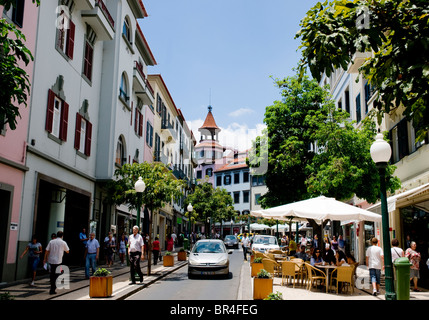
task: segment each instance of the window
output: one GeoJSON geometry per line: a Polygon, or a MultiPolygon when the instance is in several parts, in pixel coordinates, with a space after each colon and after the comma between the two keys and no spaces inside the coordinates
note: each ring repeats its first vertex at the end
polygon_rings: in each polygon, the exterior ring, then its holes
{"type": "Polygon", "coordinates": [[[160,162],[161,160],[161,153],[160,155],[161,145],[160,137],[156,132],[155,135],[155,150],[154,155],[155,161],[160,162]]]}
{"type": "Polygon", "coordinates": [[[128,93],[128,85],[125,72],[124,74],[123,72],[121,79],[120,89],[120,93],[119,97],[126,103],[128,103],[127,101],[129,100],[128,93]]]}
{"type": "Polygon", "coordinates": [[[216,186],[221,186],[222,184],[222,176],[218,175],[217,177],[216,175],[216,186]]]}
{"type": "Polygon", "coordinates": [[[367,81],[364,88],[365,90],[365,114],[368,113],[368,107],[369,101],[374,94],[374,87],[370,85],[368,81],[367,81]]]}
{"type": "Polygon", "coordinates": [[[201,179],[202,177],[202,171],[201,170],[197,170],[196,175],[197,175],[197,179],[201,179]]]}
{"type": "Polygon", "coordinates": [[[60,20],[57,26],[57,41],[56,46],[58,50],[65,54],[68,58],[73,59],[74,52],[75,30],[75,25],[70,18],[65,16],[63,10],[59,18],[60,20]]]}
{"type": "Polygon", "coordinates": [[[69,109],[69,105],[64,101],[55,95],[55,93],[51,90],[49,90],[48,95],[48,102],[46,119],[45,128],[49,133],[63,141],[67,141],[68,116],[69,109]]]}
{"type": "Polygon", "coordinates": [[[134,129],[136,134],[140,137],[142,137],[143,133],[143,114],[141,113],[142,105],[143,104],[141,100],[139,99],[138,98],[137,107],[135,110],[135,114],[134,129]]]}
{"type": "Polygon", "coordinates": [[[348,89],[346,89],[345,92],[345,111],[350,114],[350,93],[348,89]]]}
{"type": "Polygon", "coordinates": [[[116,153],[116,158],[115,163],[120,166],[121,166],[126,163],[126,158],[125,153],[126,155],[125,148],[125,144],[123,140],[122,136],[118,139],[116,153]]]}
{"type": "Polygon", "coordinates": [[[161,114],[162,110],[162,100],[159,94],[157,92],[157,95],[156,110],[158,114],[161,114]]]}
{"type": "Polygon", "coordinates": [[[148,121],[147,122],[146,140],[146,142],[150,148],[151,147],[153,146],[153,128],[150,122],[148,121]]]}
{"type": "Polygon", "coordinates": [[[245,183],[249,182],[249,172],[247,171],[245,172],[243,172],[243,183],[245,183]]]}
{"type": "Polygon", "coordinates": [[[240,182],[240,174],[241,173],[237,172],[235,173],[234,174],[234,184],[239,184],[240,182]]]}
{"type": "Polygon", "coordinates": [[[249,203],[249,197],[250,193],[247,189],[246,191],[243,191],[243,203],[249,203]]]}
{"type": "Polygon", "coordinates": [[[11,6],[11,7],[8,12],[4,12],[4,15],[11,19],[13,23],[22,28],[23,26],[24,8],[24,4],[25,0],[16,0],[15,2],[15,6],[11,6]]]}
{"type": "Polygon", "coordinates": [[[207,170],[206,168],[206,174],[208,177],[212,177],[213,173],[213,169],[212,168],[208,168],[207,170]]]}
{"type": "Polygon", "coordinates": [[[235,192],[233,193],[234,203],[236,204],[240,203],[240,192],[235,192]]]}
{"type": "Polygon", "coordinates": [[[75,142],[75,149],[89,157],[91,152],[92,129],[92,124],[86,119],[78,113],[76,115],[76,119],[75,142]]]}
{"type": "Polygon", "coordinates": [[[130,44],[132,43],[131,34],[132,34],[131,29],[130,23],[128,19],[128,17],[126,17],[124,21],[122,33],[124,37],[130,44]]]}
{"type": "Polygon", "coordinates": [[[83,73],[85,76],[89,81],[92,81],[92,73],[93,55],[93,51],[94,51],[93,47],[87,39],[85,42],[85,46],[84,61],[83,66],[84,68],[83,73]]]}
{"type": "Polygon", "coordinates": [[[259,205],[260,203],[259,204],[259,199],[261,196],[261,194],[255,194],[255,205],[259,205]]]}
{"type": "Polygon", "coordinates": [[[252,176],[252,186],[260,186],[265,184],[265,181],[264,176],[252,176]]]}
{"type": "Polygon", "coordinates": [[[361,120],[361,98],[360,93],[359,93],[356,98],[356,120],[358,124],[361,120]]]}
{"type": "Polygon", "coordinates": [[[230,185],[231,183],[231,175],[227,174],[229,175],[225,175],[224,178],[224,185],[230,185]]]}

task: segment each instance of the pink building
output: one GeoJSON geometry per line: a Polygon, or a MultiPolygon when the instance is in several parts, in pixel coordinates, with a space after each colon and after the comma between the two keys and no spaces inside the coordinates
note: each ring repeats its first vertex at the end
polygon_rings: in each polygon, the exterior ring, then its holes
{"type": "MultiPolygon", "coordinates": [[[[17,119],[17,128],[12,130],[6,125],[0,125],[0,247],[0,282],[12,281],[15,277],[17,259],[20,252],[31,239],[23,239],[22,247],[19,246],[19,234],[18,234],[21,215],[21,203],[23,188],[23,181],[25,173],[28,169],[26,166],[26,154],[28,125],[30,110],[22,105],[19,110],[21,117],[17,119]]],[[[0,5],[0,17],[5,18],[10,23],[14,23],[26,37],[25,45],[33,54],[35,51],[35,41],[36,37],[38,14],[38,8],[28,0],[24,5],[24,1],[17,1],[17,6],[7,11],[0,5]]],[[[26,71],[31,83],[33,75],[33,61],[26,66],[21,61],[20,66],[26,71]]],[[[30,105],[31,96],[27,96],[27,105],[30,105]]]]}

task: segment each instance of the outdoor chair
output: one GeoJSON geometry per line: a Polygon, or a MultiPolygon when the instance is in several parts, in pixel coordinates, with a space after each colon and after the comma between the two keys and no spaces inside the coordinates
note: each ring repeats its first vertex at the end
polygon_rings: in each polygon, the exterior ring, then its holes
{"type": "Polygon", "coordinates": [[[288,279],[290,283],[291,277],[293,277],[293,287],[295,287],[296,277],[299,276],[300,271],[300,267],[295,263],[291,261],[283,261],[281,264],[282,282],[281,284],[283,287],[285,278],[289,278],[288,279]]]}
{"type": "Polygon", "coordinates": [[[322,285],[324,282],[326,286],[326,273],[314,267],[310,264],[306,262],[305,261],[305,266],[307,270],[308,281],[307,282],[307,288],[310,292],[314,283],[318,284],[317,283],[319,280],[322,285]]]}
{"type": "Polygon", "coordinates": [[[281,274],[281,266],[275,261],[270,259],[264,258],[262,261],[264,269],[271,274],[272,274],[273,277],[281,274]]]}
{"type": "Polygon", "coordinates": [[[348,288],[349,284],[351,288],[351,294],[353,294],[354,290],[354,272],[355,266],[341,266],[333,270],[331,278],[331,286],[333,280],[336,280],[336,285],[337,293],[338,295],[339,288],[339,284],[340,282],[346,284],[348,288]]]}

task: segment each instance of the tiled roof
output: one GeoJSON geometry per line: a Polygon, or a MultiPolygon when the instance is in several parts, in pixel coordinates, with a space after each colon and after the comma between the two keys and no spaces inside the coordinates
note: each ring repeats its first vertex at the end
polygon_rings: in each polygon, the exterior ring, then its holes
{"type": "Polygon", "coordinates": [[[205,120],[204,123],[200,129],[215,129],[220,130],[220,129],[217,125],[214,118],[212,113],[211,111],[211,107],[209,107],[209,111],[205,120]]]}

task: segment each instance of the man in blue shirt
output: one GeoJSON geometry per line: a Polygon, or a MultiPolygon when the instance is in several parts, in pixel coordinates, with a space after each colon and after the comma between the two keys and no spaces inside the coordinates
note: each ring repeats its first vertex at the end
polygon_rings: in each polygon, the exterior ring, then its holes
{"type": "Polygon", "coordinates": [[[84,263],[85,263],[85,250],[87,243],[87,242],[89,239],[86,233],[86,229],[84,227],[79,235],[79,239],[81,244],[80,249],[80,254],[82,254],[83,260],[81,260],[81,264],[84,263]]]}
{"type": "Polygon", "coordinates": [[[95,272],[96,268],[96,263],[99,257],[99,250],[100,246],[98,240],[95,239],[95,234],[93,231],[90,235],[90,239],[87,241],[86,246],[85,254],[86,258],[85,273],[85,278],[88,279],[90,278],[89,272],[90,266],[92,269],[92,274],[95,272]]]}

